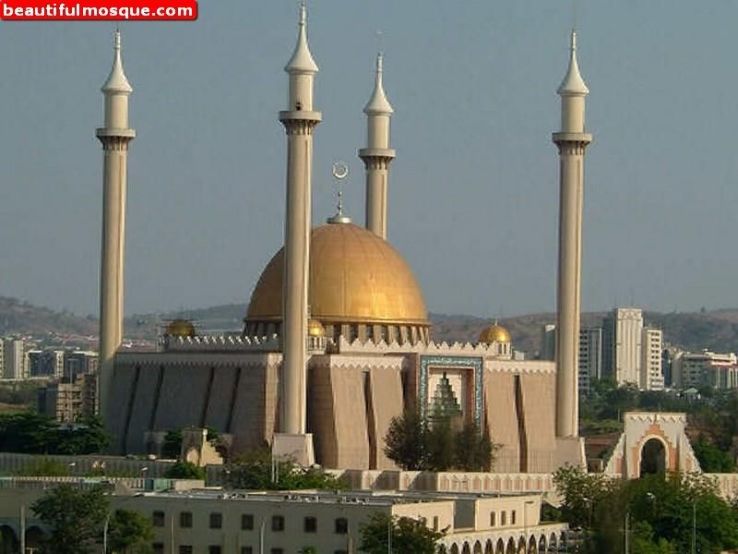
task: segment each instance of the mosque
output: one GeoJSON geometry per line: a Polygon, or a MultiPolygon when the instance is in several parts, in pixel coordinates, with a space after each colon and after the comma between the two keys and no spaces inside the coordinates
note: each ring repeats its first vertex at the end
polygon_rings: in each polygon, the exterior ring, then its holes
{"type": "Polygon", "coordinates": [[[561,188],[558,293],[557,361],[524,360],[514,354],[509,331],[496,324],[485,329],[476,343],[434,343],[423,292],[404,257],[387,241],[387,192],[394,151],[390,145],[390,121],[394,111],[384,91],[382,56],[377,57],[375,86],[364,110],[367,118],[367,146],[357,151],[366,168],[366,225],[353,224],[341,211],[319,226],[311,224],[311,180],[313,137],[322,117],[313,104],[313,84],[319,69],[308,47],[306,9],[301,7],[296,47],[286,67],[289,85],[287,110],[278,113],[287,135],[285,243],[265,267],[253,290],[241,335],[201,336],[189,321],[172,322],[155,352],[121,351],[127,150],[136,133],[128,126],[128,102],[132,89],[123,70],[120,35],[116,34],[113,69],[105,85],[105,126],[96,132],[103,145],[103,239],[101,273],[101,408],[117,454],[158,452],[167,431],[192,427],[218,429],[232,454],[269,444],[277,454],[291,454],[304,463],[316,462],[328,468],[391,469],[395,465],[384,455],[384,438],[393,417],[416,405],[425,416],[444,404],[466,421],[473,421],[500,447],[493,471],[547,473],[564,464],[583,465],[584,451],[577,429],[577,360],[580,310],[581,222],[584,152],[591,139],[584,126],[584,102],[588,91],[577,66],[575,33],[572,38],[568,71],[558,91],[562,102],[562,129],[552,136],[559,150],[561,188]]]}

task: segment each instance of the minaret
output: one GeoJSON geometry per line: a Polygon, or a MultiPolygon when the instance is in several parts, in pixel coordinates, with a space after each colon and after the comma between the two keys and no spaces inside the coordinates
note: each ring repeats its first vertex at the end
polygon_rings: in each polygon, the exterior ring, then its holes
{"type": "Polygon", "coordinates": [[[589,91],[580,74],[576,56],[576,33],[572,30],[569,67],[566,75],[557,91],[561,98],[561,131],[553,134],[553,142],[558,146],[560,159],[560,193],[557,310],[558,314],[556,356],[557,367],[556,416],[556,435],[560,437],[578,437],[578,366],[581,296],[582,217],[584,177],[584,159],[585,149],[592,140],[592,135],[585,132],[585,98],[589,91]]]}
{"type": "Polygon", "coordinates": [[[382,78],[383,68],[383,56],[379,52],[376,62],[376,73],[374,90],[370,99],[363,111],[367,116],[367,147],[359,150],[359,157],[364,161],[366,170],[366,228],[386,240],[387,236],[387,197],[389,165],[395,156],[395,151],[389,147],[390,139],[390,120],[393,109],[387,98],[383,88],[382,78]]]}
{"type": "MultiPolygon", "coordinates": [[[[289,109],[279,113],[279,119],[286,129],[287,145],[286,207],[283,291],[283,318],[281,331],[283,351],[281,382],[281,408],[279,424],[280,433],[286,435],[306,435],[306,386],[309,252],[309,242],[311,227],[311,181],[313,150],[313,131],[321,119],[321,113],[313,110],[313,94],[314,78],[318,68],[309,50],[307,39],[306,20],[306,9],[304,3],[300,7],[298,39],[294,52],[285,69],[289,76],[289,109]]],[[[284,452],[285,442],[278,446],[275,439],[274,449],[284,452]]]]}
{"type": "Polygon", "coordinates": [[[114,356],[121,343],[123,334],[124,264],[125,219],[126,201],[128,144],[135,136],[135,131],[129,127],[128,118],[129,97],[133,90],[124,73],[121,55],[121,32],[115,31],[113,65],[109,76],[102,88],[105,100],[104,127],[97,130],[96,134],[103,147],[103,206],[100,287],[100,314],[99,347],[100,364],[98,376],[100,414],[109,410],[108,406],[114,356]]]}

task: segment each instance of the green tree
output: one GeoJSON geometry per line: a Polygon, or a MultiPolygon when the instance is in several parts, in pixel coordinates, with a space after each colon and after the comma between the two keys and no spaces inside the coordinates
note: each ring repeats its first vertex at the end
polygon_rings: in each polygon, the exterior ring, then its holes
{"type": "Polygon", "coordinates": [[[51,434],[49,447],[55,454],[70,455],[85,455],[99,453],[105,450],[109,443],[109,436],[106,432],[101,418],[97,416],[82,417],[78,422],[72,425],[60,425],[51,434]]]}
{"type": "Polygon", "coordinates": [[[554,482],[563,500],[561,512],[564,519],[573,527],[583,527],[588,538],[584,552],[622,552],[624,520],[629,519],[634,553],[657,554],[690,552],[693,520],[696,524],[696,536],[698,551],[704,553],[716,553],[738,546],[738,514],[719,495],[715,482],[703,475],[691,474],[651,475],[635,480],[626,481],[611,479],[598,474],[586,474],[581,469],[567,467],[556,471],[554,482]]]}
{"type": "Polygon", "coordinates": [[[169,468],[165,473],[165,477],[172,479],[186,479],[205,480],[205,469],[187,461],[178,461],[169,468]]]}
{"type": "Polygon", "coordinates": [[[698,460],[703,471],[707,473],[730,473],[734,472],[736,467],[734,459],[727,453],[708,441],[702,434],[697,441],[692,444],[693,450],[698,460]]]}
{"type": "Polygon", "coordinates": [[[162,457],[169,459],[177,459],[181,456],[182,441],[183,439],[181,430],[171,430],[166,432],[163,443],[162,450],[162,457]]]}
{"type": "Polygon", "coordinates": [[[436,554],[438,541],[445,535],[445,531],[435,531],[427,527],[422,521],[406,517],[389,516],[383,513],[375,513],[369,517],[368,521],[360,527],[360,541],[359,550],[367,554],[405,554],[409,553],[418,554],[436,554]]]}
{"type": "Polygon", "coordinates": [[[343,482],[319,467],[304,468],[287,459],[273,460],[269,448],[251,451],[236,459],[225,467],[226,473],[226,485],[231,488],[254,490],[293,490],[306,489],[329,490],[341,490],[347,488],[343,482]]]}
{"type": "Polygon", "coordinates": [[[427,427],[417,407],[408,407],[401,416],[392,418],[385,440],[384,454],[403,469],[412,471],[424,469],[426,462],[425,458],[427,427]]]}
{"type": "Polygon", "coordinates": [[[455,437],[455,456],[454,467],[460,470],[467,471],[490,471],[494,460],[494,454],[495,448],[487,433],[483,432],[476,423],[476,420],[465,424],[461,430],[455,437]]]}
{"type": "Polygon", "coordinates": [[[430,471],[446,471],[452,468],[457,458],[455,444],[456,434],[453,428],[451,418],[436,418],[425,434],[424,449],[426,453],[425,457],[425,463],[421,468],[430,471]]]}
{"type": "Polygon", "coordinates": [[[31,508],[38,518],[52,529],[51,535],[45,543],[43,552],[47,554],[86,554],[92,552],[93,543],[101,537],[103,526],[109,510],[109,502],[101,487],[84,490],[68,485],[62,485],[50,491],[34,503],[31,508]]]}
{"type": "Polygon", "coordinates": [[[107,534],[109,551],[114,554],[149,554],[153,552],[151,543],[154,538],[154,532],[151,520],[143,515],[133,511],[119,509],[110,515],[107,534]]]}

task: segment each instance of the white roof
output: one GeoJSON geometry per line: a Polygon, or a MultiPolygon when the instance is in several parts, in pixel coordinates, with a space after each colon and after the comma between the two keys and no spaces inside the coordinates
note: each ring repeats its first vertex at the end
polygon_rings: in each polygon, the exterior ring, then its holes
{"type": "Polygon", "coordinates": [[[589,91],[580,73],[576,55],[576,32],[573,30],[571,34],[570,61],[567,73],[557,91],[559,95],[566,96],[587,95],[589,91]]]}
{"type": "Polygon", "coordinates": [[[310,52],[307,39],[306,8],[304,2],[300,8],[300,15],[298,37],[295,49],[290,59],[285,67],[285,71],[289,73],[317,73],[319,69],[310,52]]]}
{"type": "Polygon", "coordinates": [[[113,66],[107,79],[101,90],[105,93],[123,93],[130,94],[133,90],[124,72],[121,53],[121,38],[120,31],[116,29],[114,43],[114,57],[113,66]]]}
{"type": "Polygon", "coordinates": [[[392,114],[394,110],[388,100],[384,90],[382,81],[383,67],[383,57],[382,53],[377,54],[375,86],[372,95],[364,109],[364,113],[369,115],[378,114],[392,114]]]}

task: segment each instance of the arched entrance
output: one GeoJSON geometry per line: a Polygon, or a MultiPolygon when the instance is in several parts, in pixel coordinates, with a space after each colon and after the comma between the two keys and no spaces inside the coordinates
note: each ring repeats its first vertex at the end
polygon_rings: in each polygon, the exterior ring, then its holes
{"type": "Polygon", "coordinates": [[[666,450],[662,441],[656,438],[651,438],[644,443],[641,451],[640,476],[658,474],[663,474],[666,470],[666,450]]]}
{"type": "Polygon", "coordinates": [[[4,525],[0,527],[0,554],[15,554],[19,548],[19,542],[14,530],[10,526],[4,525]]]}

